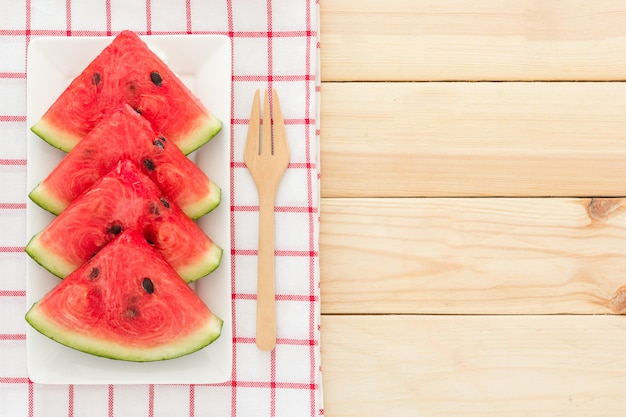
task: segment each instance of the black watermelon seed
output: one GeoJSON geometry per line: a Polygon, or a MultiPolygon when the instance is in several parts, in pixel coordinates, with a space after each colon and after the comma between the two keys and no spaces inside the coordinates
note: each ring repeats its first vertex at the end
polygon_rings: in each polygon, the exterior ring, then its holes
{"type": "Polygon", "coordinates": [[[141,115],[142,114],[142,110],[138,108],[134,108],[134,109],[137,113],[141,115]]]}
{"type": "Polygon", "coordinates": [[[143,160],[143,164],[145,168],[149,171],[153,171],[155,170],[155,166],[153,161],[152,160],[148,158],[144,158],[143,160]]]}
{"type": "Polygon", "coordinates": [[[164,143],[168,141],[166,139],[163,135],[159,135],[159,139],[164,143]]]}
{"type": "Polygon", "coordinates": [[[122,230],[122,226],[119,224],[113,224],[113,225],[109,227],[108,232],[114,235],[118,235],[122,230]]]}
{"type": "Polygon", "coordinates": [[[145,291],[149,294],[152,294],[154,291],[154,285],[150,278],[146,277],[142,279],[142,286],[145,291]]]}
{"type": "Polygon", "coordinates": [[[149,209],[149,211],[151,214],[158,215],[156,216],[160,215],[160,212],[156,203],[152,202],[150,202],[149,209]]]}
{"type": "Polygon", "coordinates": [[[168,201],[165,197],[162,197],[160,200],[165,207],[169,209],[170,207],[170,205],[168,201]]]}
{"type": "Polygon", "coordinates": [[[92,74],[92,83],[96,86],[100,84],[101,80],[101,74],[97,72],[96,72],[92,74]]]}
{"type": "Polygon", "coordinates": [[[99,276],[100,272],[100,269],[96,267],[95,267],[90,271],[89,278],[91,279],[95,279],[99,276]]]}
{"type": "Polygon", "coordinates": [[[160,149],[164,149],[165,146],[163,141],[159,138],[155,139],[154,138],[153,145],[159,148],[160,149]]]}
{"type": "Polygon", "coordinates": [[[160,74],[158,72],[154,71],[150,74],[151,81],[157,86],[160,87],[162,84],[162,78],[160,74]]]}

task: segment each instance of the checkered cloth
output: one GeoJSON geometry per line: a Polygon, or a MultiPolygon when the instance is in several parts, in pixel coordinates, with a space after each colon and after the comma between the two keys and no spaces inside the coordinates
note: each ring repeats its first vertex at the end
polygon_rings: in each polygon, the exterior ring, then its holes
{"type": "Polygon", "coordinates": [[[5,3],[0,14],[0,117],[0,337],[0,416],[121,416],[315,416],[323,414],[320,368],[320,324],[318,247],[319,221],[319,107],[319,5],[313,0],[106,0],[84,1],[60,0],[13,0],[5,3]],[[231,116],[232,156],[231,164],[232,276],[233,370],[230,382],[216,385],[42,385],[30,382],[26,372],[25,269],[28,258],[24,251],[26,240],[26,125],[26,52],[29,41],[42,36],[96,36],[115,35],[125,28],[142,35],[161,34],[223,34],[232,38],[233,78],[231,116]],[[257,227],[258,205],[254,185],[242,159],[252,97],[255,90],[270,87],[279,91],[290,144],[291,162],[278,195],[276,213],[276,280],[278,324],[277,347],[272,353],[260,352],[255,345],[255,282],[257,242],[246,231],[257,227]]]}

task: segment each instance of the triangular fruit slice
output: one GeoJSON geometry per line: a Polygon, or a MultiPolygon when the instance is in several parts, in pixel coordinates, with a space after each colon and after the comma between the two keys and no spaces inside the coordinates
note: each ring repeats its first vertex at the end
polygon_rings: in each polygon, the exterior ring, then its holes
{"type": "Polygon", "coordinates": [[[43,182],[38,185],[29,195],[33,201],[54,214],[58,214],[89,187],[114,167],[120,159],[129,159],[136,163],[147,176],[151,178],[164,193],[170,201],[175,203],[189,216],[195,219],[209,212],[219,204],[221,195],[219,187],[208,178],[202,170],[182,153],[178,147],[163,136],[156,133],[149,122],[125,103],[116,111],[106,117],[91,131],[68,153],[43,182]]]}
{"type": "Polygon", "coordinates": [[[221,130],[222,122],[207,110],[200,101],[156,54],[132,31],[123,31],[76,77],[36,124],[31,129],[50,144],[67,152],[90,131],[95,127],[105,114],[125,102],[142,114],[152,123],[156,130],[177,144],[185,155],[203,145],[221,130]]]}
{"type": "Polygon", "coordinates": [[[194,352],[208,345],[220,336],[223,323],[176,273],[160,254],[153,249],[138,232],[131,229],[124,232],[92,258],[57,285],[27,312],[26,319],[37,331],[66,346],[95,355],[114,359],[143,362],[174,358],[194,352]]]}
{"type": "Polygon", "coordinates": [[[113,170],[103,177],[72,203],[41,232],[34,236],[25,248],[27,253],[37,262],[57,276],[64,277],[80,266],[124,230],[133,229],[141,231],[145,237],[172,266],[185,281],[192,282],[212,272],[221,262],[222,249],[210,239],[198,225],[165,197],[155,184],[130,161],[122,160],[113,170]]]}

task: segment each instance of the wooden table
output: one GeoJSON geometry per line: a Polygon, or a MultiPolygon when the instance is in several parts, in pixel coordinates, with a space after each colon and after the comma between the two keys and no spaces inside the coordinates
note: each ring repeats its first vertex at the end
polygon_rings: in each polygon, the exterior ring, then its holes
{"type": "Polygon", "coordinates": [[[321,154],[322,186],[321,231],[322,363],[326,416],[626,416],[626,317],[626,258],[626,190],[626,3],[618,0],[322,0],[321,5],[321,57],[322,61],[321,154]]]}

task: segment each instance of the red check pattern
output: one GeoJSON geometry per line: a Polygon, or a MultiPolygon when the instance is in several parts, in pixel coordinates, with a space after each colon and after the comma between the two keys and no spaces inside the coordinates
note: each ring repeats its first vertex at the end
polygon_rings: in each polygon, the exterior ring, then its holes
{"type": "Polygon", "coordinates": [[[52,417],[57,416],[243,416],[323,416],[320,353],[320,322],[318,244],[319,226],[319,5],[315,0],[268,0],[262,1],[210,0],[96,0],[88,2],[73,0],[15,0],[5,5],[0,15],[0,94],[0,249],[0,403],[0,416],[52,417]],[[25,275],[27,256],[24,251],[26,240],[26,120],[26,52],[30,40],[44,36],[110,36],[129,28],[142,35],[161,34],[222,34],[231,37],[233,76],[231,114],[231,202],[231,211],[232,253],[233,367],[231,381],[216,385],[40,385],[29,381],[26,370],[25,275]],[[276,349],[270,353],[260,352],[255,345],[254,319],[255,315],[256,236],[258,205],[254,185],[243,161],[243,152],[253,92],[259,88],[276,88],[280,93],[291,154],[291,162],[278,194],[276,212],[276,296],[278,319],[278,337],[276,349]]]}

